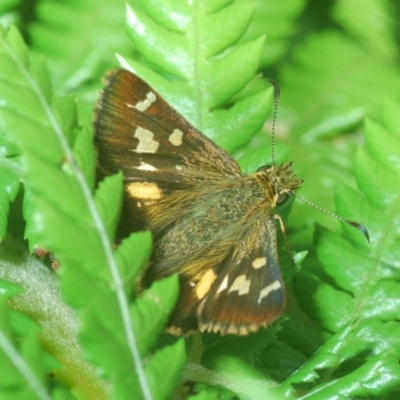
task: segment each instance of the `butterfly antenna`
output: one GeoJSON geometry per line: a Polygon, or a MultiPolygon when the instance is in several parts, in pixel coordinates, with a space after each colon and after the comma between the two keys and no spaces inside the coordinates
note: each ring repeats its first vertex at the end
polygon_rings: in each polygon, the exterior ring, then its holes
{"type": "Polygon", "coordinates": [[[340,221],[344,222],[362,232],[369,244],[370,241],[369,234],[369,233],[366,227],[363,225],[354,221],[344,218],[336,214],[326,210],[320,207],[309,201],[303,197],[293,192],[291,192],[292,194],[301,200],[305,203],[313,207],[318,210],[335,218],[340,221]]]}
{"type": "Polygon", "coordinates": [[[272,85],[274,89],[274,106],[272,124],[272,136],[271,141],[272,161],[272,165],[275,166],[275,129],[277,113],[278,105],[280,94],[280,88],[278,84],[278,83],[273,80],[269,79],[269,81],[272,85]]]}

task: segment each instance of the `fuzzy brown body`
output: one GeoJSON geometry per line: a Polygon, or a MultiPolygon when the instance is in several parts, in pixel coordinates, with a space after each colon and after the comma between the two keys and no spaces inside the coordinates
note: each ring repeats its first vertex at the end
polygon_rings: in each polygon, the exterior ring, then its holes
{"type": "Polygon", "coordinates": [[[179,299],[169,323],[169,332],[181,334],[197,329],[225,334],[246,334],[269,324],[281,315],[285,302],[285,295],[278,262],[276,243],[276,215],[273,210],[289,194],[297,189],[302,183],[293,173],[290,163],[261,168],[252,175],[243,175],[234,159],[197,130],[171,107],[150,87],[138,77],[124,70],[115,70],[108,77],[107,83],[97,108],[95,123],[95,141],[99,157],[99,172],[104,176],[123,170],[125,183],[125,201],[121,219],[122,231],[126,233],[136,230],[148,229],[153,232],[154,244],[152,256],[143,278],[143,285],[148,286],[155,280],[174,273],[179,273],[181,286],[179,299]]]}
{"type": "MultiPolygon", "coordinates": [[[[175,270],[184,273],[190,273],[190,261],[204,257],[204,251],[208,252],[216,245],[225,248],[232,247],[231,239],[235,238],[234,243],[245,232],[249,231],[256,218],[263,220],[271,214],[272,204],[265,199],[271,199],[273,195],[270,183],[265,178],[265,173],[259,173],[253,176],[243,176],[210,182],[205,186],[189,194],[185,191],[166,196],[165,201],[160,200],[155,214],[150,206],[148,212],[144,210],[148,223],[148,227],[152,230],[161,232],[160,237],[155,243],[153,257],[154,261],[185,258],[183,263],[176,262],[175,270]],[[175,221],[176,217],[176,209],[171,207],[171,202],[179,205],[179,219],[175,221]]],[[[161,270],[153,272],[155,276],[169,275],[170,271],[161,270]]]]}

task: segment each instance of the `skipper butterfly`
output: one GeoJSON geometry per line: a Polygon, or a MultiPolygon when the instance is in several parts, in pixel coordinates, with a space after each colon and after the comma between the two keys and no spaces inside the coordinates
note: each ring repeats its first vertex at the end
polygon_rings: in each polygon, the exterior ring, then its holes
{"type": "MultiPolygon", "coordinates": [[[[146,288],[154,281],[175,273],[180,275],[180,296],[169,322],[168,331],[174,334],[184,334],[194,330],[244,335],[269,325],[281,315],[285,304],[285,291],[277,256],[276,219],[282,221],[276,210],[301,187],[302,181],[293,172],[291,163],[261,167],[252,175],[243,174],[234,158],[200,132],[166,102],[158,93],[139,77],[123,69],[117,69],[108,74],[105,87],[97,106],[94,125],[100,175],[104,176],[123,171],[125,196],[121,221],[121,235],[140,230],[150,230],[153,236],[154,248],[141,284],[146,288]]],[[[344,220],[363,231],[362,225],[344,220]]]]}

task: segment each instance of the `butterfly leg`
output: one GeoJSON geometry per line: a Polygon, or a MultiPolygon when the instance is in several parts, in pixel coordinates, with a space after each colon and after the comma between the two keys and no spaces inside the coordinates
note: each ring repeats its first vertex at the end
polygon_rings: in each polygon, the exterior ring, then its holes
{"type": "Polygon", "coordinates": [[[286,227],[281,216],[279,214],[275,214],[274,213],[273,218],[279,221],[281,229],[282,234],[284,238],[286,247],[289,255],[289,258],[293,266],[295,266],[295,261],[293,255],[289,242],[287,238],[287,234],[286,227]]]}

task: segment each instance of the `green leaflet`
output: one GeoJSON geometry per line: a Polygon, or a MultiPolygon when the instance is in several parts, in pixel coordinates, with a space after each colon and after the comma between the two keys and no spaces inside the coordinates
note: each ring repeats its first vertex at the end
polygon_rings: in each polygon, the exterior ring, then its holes
{"type": "Polygon", "coordinates": [[[396,19],[394,15],[394,4],[387,0],[374,3],[375,2],[366,3],[361,0],[355,0],[344,3],[335,3],[332,14],[336,21],[344,27],[349,32],[357,36],[362,43],[373,52],[373,54],[384,60],[392,60],[397,58],[397,46],[394,34],[394,28],[396,23],[396,19]],[[358,18],[354,18],[354,14],[358,14],[358,18]],[[371,30],[371,24],[372,20],[374,26],[371,30]]]}
{"type": "Polygon", "coordinates": [[[56,0],[52,1],[39,1],[36,9],[37,21],[29,25],[29,33],[36,51],[46,56],[54,76],[55,86],[57,92],[65,93],[71,90],[79,91],[82,95],[81,99],[86,102],[87,90],[83,85],[95,80],[95,88],[100,89],[100,78],[115,61],[114,53],[117,51],[121,53],[129,52],[130,48],[129,42],[124,34],[124,1],[103,2],[100,6],[98,1],[94,0],[69,1],[61,3],[56,0]]]}

